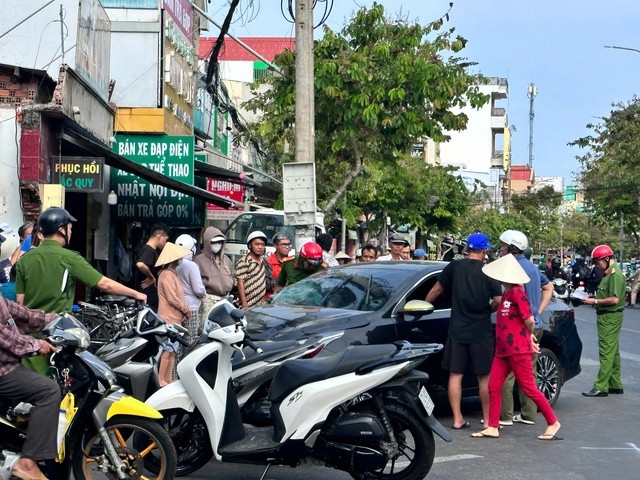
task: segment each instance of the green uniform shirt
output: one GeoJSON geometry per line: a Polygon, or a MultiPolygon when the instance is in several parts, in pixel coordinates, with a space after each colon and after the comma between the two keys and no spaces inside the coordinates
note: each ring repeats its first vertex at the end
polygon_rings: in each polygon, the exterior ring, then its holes
{"type": "Polygon", "coordinates": [[[299,256],[296,256],[295,259],[290,259],[283,261],[282,268],[276,280],[277,285],[284,287],[291,285],[326,268],[326,264],[324,263],[316,269],[312,271],[304,270],[300,263],[299,256]]]}
{"type": "Polygon", "coordinates": [[[623,311],[625,307],[626,289],[626,285],[625,278],[620,267],[615,263],[608,268],[599,285],[596,292],[596,300],[612,297],[617,297],[619,300],[616,305],[607,305],[609,306],[596,305],[595,308],[597,314],[611,313],[616,312],[623,311]]]}
{"type": "Polygon", "coordinates": [[[92,288],[102,279],[103,275],[96,270],[81,256],[76,252],[63,248],[56,240],[45,240],[37,247],[24,254],[16,265],[16,285],[15,290],[17,294],[24,294],[24,305],[30,308],[41,309],[48,313],[71,312],[75,293],[75,286],[78,281],[92,288]]]}

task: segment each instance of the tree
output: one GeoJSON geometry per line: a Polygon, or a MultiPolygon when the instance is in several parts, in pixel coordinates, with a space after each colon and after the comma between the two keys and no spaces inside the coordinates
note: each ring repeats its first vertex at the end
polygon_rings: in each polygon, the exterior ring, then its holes
{"type": "Polygon", "coordinates": [[[370,232],[379,237],[385,219],[388,215],[396,227],[409,225],[424,232],[434,232],[439,230],[450,231],[455,227],[456,221],[468,208],[468,193],[461,179],[453,175],[451,167],[426,166],[421,159],[405,156],[394,163],[381,161],[368,163],[365,167],[363,174],[355,180],[349,193],[352,205],[357,205],[353,213],[365,215],[370,232]]]}
{"type": "MultiPolygon", "coordinates": [[[[317,189],[319,202],[327,213],[332,211],[340,199],[358,177],[368,170],[370,177],[386,178],[377,171],[392,169],[410,151],[414,143],[429,138],[439,142],[447,140],[446,132],[465,129],[469,118],[458,110],[466,104],[479,108],[488,101],[488,96],[481,94],[477,86],[485,82],[484,77],[467,73],[468,63],[462,58],[448,58],[449,52],[458,53],[466,46],[466,39],[454,35],[454,28],[440,32],[449,14],[425,27],[402,18],[388,19],[382,6],[375,4],[371,9],[361,8],[340,33],[325,27],[323,39],[315,42],[315,110],[317,189]]],[[[295,102],[295,52],[287,51],[275,58],[275,62],[281,69],[282,75],[267,76],[265,80],[272,88],[256,90],[254,98],[242,106],[263,114],[261,120],[251,133],[260,138],[269,148],[278,150],[280,162],[292,161],[293,152],[286,146],[293,145],[295,102]]]]}
{"type": "Polygon", "coordinates": [[[640,100],[635,96],[630,102],[614,104],[609,116],[602,118],[600,123],[586,125],[593,133],[569,143],[587,151],[582,155],[577,157],[581,166],[578,178],[584,187],[585,203],[594,218],[606,221],[612,226],[618,225],[623,214],[625,230],[633,236],[637,248],[640,239],[638,235],[640,227],[640,100]]]}

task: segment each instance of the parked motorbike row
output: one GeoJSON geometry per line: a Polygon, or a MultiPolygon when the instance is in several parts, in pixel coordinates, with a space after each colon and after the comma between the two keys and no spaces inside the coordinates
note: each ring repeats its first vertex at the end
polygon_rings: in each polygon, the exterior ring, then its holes
{"type": "MultiPolygon", "coordinates": [[[[265,475],[271,464],[296,466],[307,462],[345,471],[355,478],[421,479],[427,476],[435,457],[434,433],[449,443],[451,436],[433,416],[434,405],[426,390],[427,374],[414,369],[443,346],[439,344],[412,345],[404,341],[386,345],[352,345],[329,352],[328,346],[343,334],[311,336],[303,341],[253,343],[245,333],[245,316],[225,299],[211,309],[201,337],[187,348],[177,369],[180,380],[159,389],[158,364],[162,345],[167,339],[187,345],[184,327],[167,324],[145,305],[109,305],[122,320],[112,338],[90,354],[91,341],[87,330],[71,315],[60,316],[43,331],[46,338],[62,350],[51,359],[52,373],[64,390],[74,394],[78,408],[64,436],[66,459],[55,468],[80,478],[148,478],[169,479],[198,471],[213,458],[217,461],[266,465],[265,475]]],[[[29,412],[17,414],[14,406],[2,409],[2,427],[0,480],[9,479],[12,465],[20,458],[20,448],[29,412]]]]}

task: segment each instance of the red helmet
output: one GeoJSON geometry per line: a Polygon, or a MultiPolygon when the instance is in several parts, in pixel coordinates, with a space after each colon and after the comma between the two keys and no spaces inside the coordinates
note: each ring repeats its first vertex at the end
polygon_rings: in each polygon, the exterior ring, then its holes
{"type": "Polygon", "coordinates": [[[599,245],[592,250],[591,257],[592,264],[599,260],[606,257],[613,257],[614,253],[612,249],[607,245],[599,245]]]}
{"type": "Polygon", "coordinates": [[[323,259],[323,252],[321,246],[314,242],[307,242],[301,247],[300,252],[300,257],[306,259],[310,264],[314,266],[318,266],[322,263],[323,259]]]}

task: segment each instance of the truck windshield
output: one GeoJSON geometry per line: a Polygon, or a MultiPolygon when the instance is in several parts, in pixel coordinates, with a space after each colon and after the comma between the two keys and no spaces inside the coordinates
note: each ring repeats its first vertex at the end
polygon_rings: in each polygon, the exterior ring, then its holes
{"type": "Polygon", "coordinates": [[[227,243],[233,243],[246,244],[246,239],[251,232],[258,231],[265,233],[268,239],[267,245],[272,245],[272,238],[277,233],[285,232],[293,239],[295,235],[294,227],[290,226],[284,226],[284,215],[280,214],[268,214],[262,213],[258,214],[252,213],[245,213],[236,218],[228,227],[225,234],[227,239],[227,243]]]}

